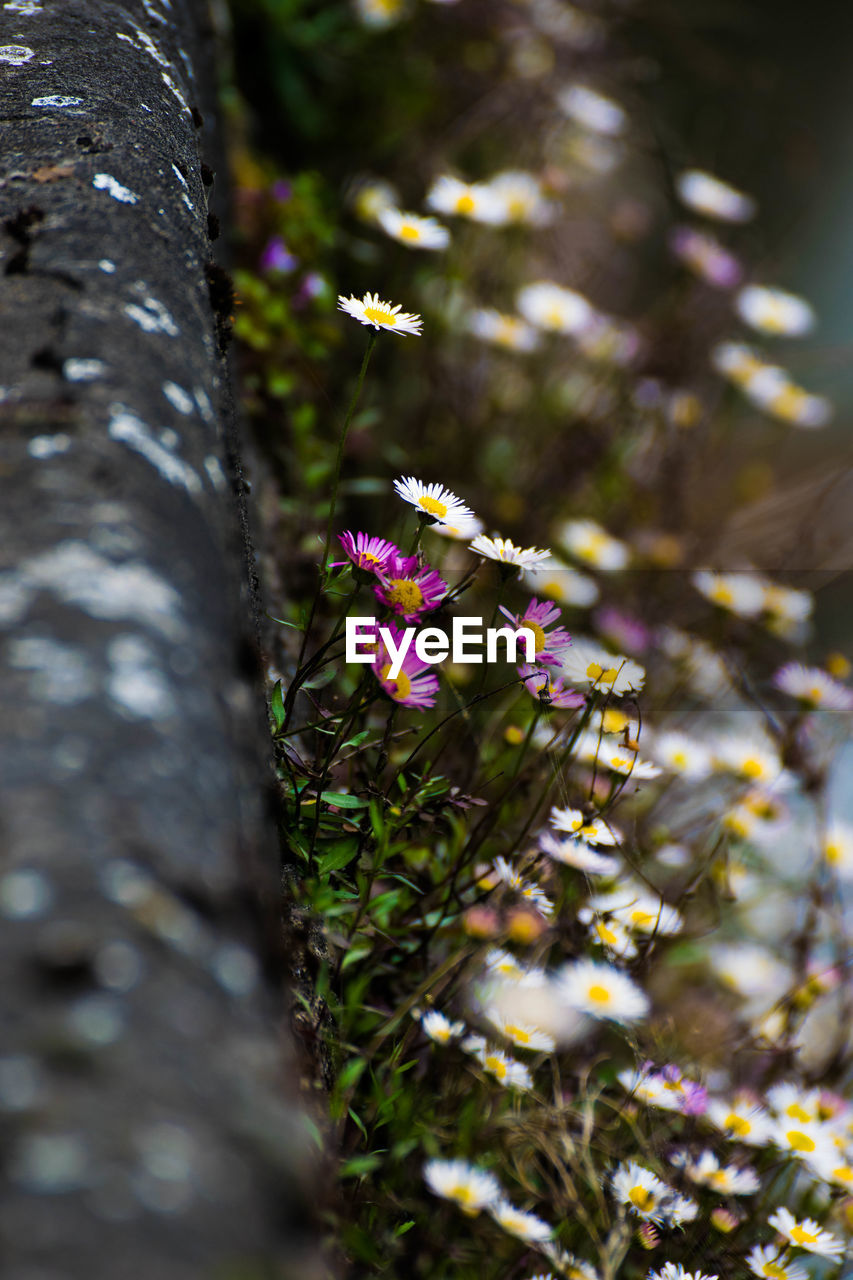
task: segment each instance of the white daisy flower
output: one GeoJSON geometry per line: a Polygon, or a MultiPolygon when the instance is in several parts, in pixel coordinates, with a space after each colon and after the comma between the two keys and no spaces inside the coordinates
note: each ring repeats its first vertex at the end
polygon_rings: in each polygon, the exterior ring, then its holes
{"type": "Polygon", "coordinates": [[[555,1040],[551,1034],[532,1024],[508,1019],[496,1005],[487,1005],[483,1010],[483,1015],[501,1035],[512,1042],[515,1047],[537,1052],[553,1052],[555,1048],[555,1040]]]}
{"type": "Polygon", "coordinates": [[[677,194],[684,205],[708,217],[727,222],[739,223],[748,221],[755,215],[756,205],[752,198],[710,174],[700,170],[687,170],[678,175],[676,182],[677,194]]]}
{"type": "Polygon", "coordinates": [[[600,732],[606,735],[622,735],[627,731],[629,739],[636,741],[640,732],[640,722],[622,708],[614,706],[606,706],[595,711],[589,719],[589,728],[597,733],[600,732]]]}
{"type": "Polygon", "coordinates": [[[719,770],[729,772],[747,781],[765,784],[779,781],[784,770],[776,748],[768,741],[755,736],[733,734],[717,740],[712,749],[714,766],[719,770]]]}
{"type": "Polygon", "coordinates": [[[773,678],[773,685],[813,709],[843,712],[853,711],[853,690],[837,681],[822,669],[792,662],[785,665],[776,672],[773,678]]]}
{"type": "Polygon", "coordinates": [[[660,767],[639,757],[635,746],[614,745],[610,739],[601,739],[597,733],[587,731],[580,736],[575,747],[576,758],[630,778],[635,781],[651,780],[660,776],[663,771],[660,767]]]}
{"type": "Polygon", "coordinates": [[[774,1145],[803,1160],[821,1162],[832,1159],[838,1154],[832,1131],[829,1127],[819,1122],[805,1122],[789,1117],[783,1117],[776,1126],[773,1138],[774,1145]]]}
{"type": "MultiPolygon", "coordinates": [[[[563,1248],[552,1243],[544,1245],[541,1250],[566,1280],[600,1280],[598,1273],[594,1267],[586,1261],[577,1257],[563,1248]]],[[[545,1276],[543,1277],[531,1277],[531,1280],[553,1280],[553,1277],[545,1276]]]]}
{"type": "Polygon", "coordinates": [[[588,874],[610,876],[618,874],[621,864],[617,857],[600,853],[592,848],[585,842],[570,838],[559,840],[549,832],[544,832],[539,835],[538,843],[540,850],[549,857],[565,865],[573,867],[588,874]]]}
{"type": "Polygon", "coordinates": [[[438,523],[454,525],[474,518],[470,509],[446,487],[438,483],[425,484],[411,476],[394,480],[394,488],[398,496],[415,507],[421,517],[438,523]]]}
{"type": "Polygon", "coordinates": [[[445,1045],[465,1032],[465,1023],[461,1021],[452,1021],[436,1009],[421,1013],[420,1018],[421,1027],[428,1037],[437,1043],[445,1045]]]}
{"type": "Polygon", "coordinates": [[[744,617],[756,617],[765,607],[765,582],[760,576],[750,571],[731,573],[722,573],[706,570],[701,570],[694,573],[691,578],[692,585],[713,604],[744,617]]]}
{"type": "Polygon", "coordinates": [[[507,1200],[503,1198],[489,1206],[488,1211],[495,1221],[509,1233],[528,1243],[540,1243],[552,1237],[553,1229],[545,1221],[532,1213],[519,1210],[507,1200]]]}
{"type": "Polygon", "coordinates": [[[523,223],[542,227],[552,220],[554,213],[553,205],[544,197],[539,180],[529,172],[512,170],[498,173],[488,183],[489,190],[501,207],[501,223],[523,223]]]}
{"type": "Polygon", "coordinates": [[[525,286],[517,293],[516,304],[522,316],[531,324],[539,329],[572,335],[578,335],[591,323],[594,313],[588,301],[578,293],[549,281],[542,281],[525,286]]]}
{"type": "Polygon", "coordinates": [[[619,958],[632,959],[638,954],[638,950],[628,930],[620,920],[607,918],[599,915],[589,907],[583,907],[578,912],[578,920],[587,926],[592,940],[603,946],[613,955],[619,958]]]}
{"type": "Polygon", "coordinates": [[[742,942],[729,944],[719,944],[710,948],[709,956],[712,967],[721,981],[746,999],[762,999],[772,1004],[788,990],[793,979],[793,974],[790,968],[778,959],[766,948],[755,943],[742,942]]]}
{"type": "Polygon", "coordinates": [[[770,582],[765,582],[764,589],[763,611],[782,623],[794,625],[805,621],[813,613],[814,599],[810,592],[791,588],[770,582]]]}
{"type": "Polygon", "coordinates": [[[651,754],[663,767],[692,781],[698,781],[708,776],[711,772],[711,754],[707,748],[688,735],[678,731],[670,731],[655,734],[652,741],[651,754]]]}
{"type": "Polygon", "coordinates": [[[645,1017],[649,1008],[649,998],[627,975],[609,965],[589,960],[578,960],[566,964],[558,970],[554,980],[559,995],[572,1008],[595,1017],[612,1019],[621,1022],[630,1022],[645,1017]]]}
{"type": "Polygon", "coordinates": [[[354,0],[356,15],[363,25],[376,29],[388,28],[399,22],[406,12],[406,5],[405,0],[354,0]]]}
{"type": "Polygon", "coordinates": [[[504,221],[504,210],[502,202],[487,184],[468,184],[446,173],[435,180],[426,196],[427,207],[444,216],[462,216],[481,223],[496,225],[504,221]]]}
{"type": "Polygon", "coordinates": [[[473,1215],[500,1198],[502,1189],[496,1178],[491,1174],[461,1159],[434,1159],[427,1162],[423,1171],[425,1180],[434,1194],[454,1201],[466,1212],[473,1215]]]}
{"type": "Polygon", "coordinates": [[[805,1090],[798,1085],[788,1082],[781,1082],[772,1086],[767,1092],[767,1100],[779,1120],[792,1120],[807,1124],[817,1123],[820,1119],[820,1092],[816,1089],[805,1090]]]}
{"type": "Polygon", "coordinates": [[[685,1081],[680,1073],[669,1076],[662,1072],[641,1068],[632,1070],[626,1069],[619,1073],[618,1080],[630,1097],[647,1105],[674,1112],[683,1112],[686,1098],[685,1081]]]}
{"type": "Polygon", "coordinates": [[[718,1099],[710,1100],[705,1114],[710,1122],[731,1139],[753,1146],[765,1146],[773,1141],[775,1125],[768,1112],[749,1096],[737,1095],[731,1102],[718,1099]]]}
{"type": "Polygon", "coordinates": [[[440,250],[446,248],[450,242],[449,230],[431,217],[422,217],[413,213],[403,212],[393,207],[383,207],[377,213],[377,223],[392,238],[408,247],[429,250],[440,250]]]}
{"type": "Polygon", "coordinates": [[[420,336],[422,323],[421,318],[414,314],[402,313],[399,305],[392,307],[390,303],[380,301],[378,294],[366,293],[363,299],[358,299],[351,295],[348,299],[342,296],[338,297],[338,308],[365,325],[371,325],[376,329],[392,330],[403,335],[408,334],[420,336]]]}
{"type": "Polygon", "coordinates": [[[595,604],[599,597],[599,588],[594,579],[564,564],[558,559],[552,556],[533,571],[540,576],[536,577],[526,571],[522,571],[522,581],[538,593],[567,606],[586,608],[595,604]]]}
{"type": "Polygon", "coordinates": [[[524,352],[534,351],[540,344],[540,336],[536,329],[517,317],[489,309],[477,309],[468,314],[466,325],[469,332],[480,339],[509,350],[524,352]]]}
{"type": "Polygon", "coordinates": [[[500,1049],[490,1045],[483,1037],[471,1036],[462,1042],[462,1048],[476,1058],[483,1069],[506,1087],[528,1091],[533,1088],[533,1081],[528,1068],[500,1049]]]}
{"type": "Polygon", "coordinates": [[[692,1272],[686,1271],[682,1264],[669,1261],[658,1271],[650,1271],[646,1280],[719,1280],[718,1275],[707,1275],[700,1271],[692,1272]]]}
{"type": "Polygon", "coordinates": [[[775,366],[765,365],[745,382],[743,390],[752,403],[762,411],[791,425],[806,429],[815,429],[826,425],[832,415],[832,404],[825,397],[809,393],[793,382],[784,370],[775,366]]]}
{"type": "Polygon", "coordinates": [[[392,185],[384,180],[366,176],[361,176],[354,181],[348,194],[348,198],[358,217],[364,222],[374,223],[380,209],[395,205],[398,200],[398,193],[392,185]]]}
{"type": "Polygon", "coordinates": [[[748,285],[741,289],[735,297],[735,309],[742,320],[751,327],[761,332],[780,335],[797,336],[807,333],[815,326],[816,318],[813,308],[804,299],[779,289],[755,285],[748,285]]]}
{"type": "Polygon", "coordinates": [[[765,366],[753,348],[743,343],[730,341],[724,341],[713,346],[710,353],[710,363],[717,373],[737,385],[742,387],[765,366]]]}
{"type": "Polygon", "coordinates": [[[581,637],[573,640],[572,647],[561,655],[561,673],[574,684],[586,685],[595,690],[618,695],[642,689],[645,679],[645,668],[623,655],[613,654],[592,640],[581,637]]]}
{"type": "Polygon", "coordinates": [[[470,549],[479,555],[519,569],[535,570],[536,566],[550,556],[550,551],[533,548],[523,549],[514,545],[510,539],[495,538],[479,535],[470,543],[470,549]]]}
{"type": "Polygon", "coordinates": [[[637,883],[629,880],[608,892],[595,895],[588,901],[591,908],[601,914],[613,916],[628,928],[640,932],[662,936],[677,934],[683,927],[683,918],[676,908],[672,907],[637,883]]]}
{"type": "Polygon", "coordinates": [[[764,1280],[808,1280],[808,1273],[804,1267],[797,1263],[788,1260],[785,1255],[787,1251],[772,1245],[755,1245],[744,1260],[753,1274],[764,1280]]]}
{"type": "Polygon", "coordinates": [[[615,846],[621,837],[602,819],[597,817],[588,818],[579,810],[554,806],[551,811],[549,821],[556,830],[565,832],[591,845],[615,846]]]}
{"type": "Polygon", "coordinates": [[[610,137],[617,137],[624,133],[627,126],[627,117],[625,111],[613,100],[586,86],[580,85],[573,85],[560,92],[557,96],[558,103],[563,112],[578,125],[594,133],[610,137]]]}
{"type": "Polygon", "coordinates": [[[544,915],[552,915],[555,906],[545,893],[534,882],[526,880],[504,857],[498,856],[492,865],[492,869],[499,881],[522,897],[526,903],[544,915]]]}
{"type": "Polygon", "coordinates": [[[662,1224],[667,1215],[665,1206],[672,1201],[675,1195],[672,1189],[651,1171],[635,1162],[631,1162],[621,1165],[611,1176],[611,1190],[616,1198],[638,1216],[646,1220],[662,1224]]]}
{"type": "Polygon", "coordinates": [[[754,1169],[722,1164],[714,1152],[707,1149],[694,1158],[686,1152],[675,1153],[672,1161],[679,1167],[683,1168],[687,1176],[698,1184],[706,1186],[720,1194],[743,1195],[755,1194],[760,1188],[761,1182],[754,1169]]]}
{"type": "Polygon", "coordinates": [[[451,523],[439,522],[427,526],[430,532],[454,541],[469,542],[483,530],[483,523],[477,516],[471,516],[451,523]]]}
{"type": "Polygon", "coordinates": [[[596,522],[590,519],[578,519],[565,522],[557,532],[556,538],[574,557],[595,568],[606,571],[617,571],[622,569],[629,563],[630,551],[625,543],[613,537],[596,522]]]}
{"type": "Polygon", "coordinates": [[[523,968],[513,954],[500,948],[494,948],[487,953],[485,964],[488,974],[494,977],[513,979],[521,979],[526,976],[527,971],[523,968]]]}
{"type": "Polygon", "coordinates": [[[853,876],[853,828],[837,820],[830,823],[821,843],[821,851],[825,860],[836,872],[839,876],[845,879],[853,876]]]}
{"type": "Polygon", "coordinates": [[[826,1182],[832,1183],[848,1191],[853,1193],[853,1159],[836,1151],[830,1156],[822,1155],[816,1158],[807,1158],[810,1169],[826,1182]]]}
{"type": "Polygon", "coordinates": [[[808,1218],[798,1221],[786,1207],[780,1207],[768,1220],[770,1226],[774,1227],[790,1244],[821,1256],[836,1259],[844,1254],[844,1245],[842,1241],[820,1227],[818,1223],[808,1218]]]}

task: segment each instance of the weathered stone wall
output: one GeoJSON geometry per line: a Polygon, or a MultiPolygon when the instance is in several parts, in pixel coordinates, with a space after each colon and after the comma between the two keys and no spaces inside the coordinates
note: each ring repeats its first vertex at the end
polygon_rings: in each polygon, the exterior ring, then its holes
{"type": "Polygon", "coordinates": [[[275,833],[265,814],[262,704],[252,683],[247,604],[240,599],[241,541],[226,448],[227,377],[220,346],[228,288],[211,259],[206,191],[212,32],[203,0],[11,0],[0,7],[0,612],[0,951],[3,967],[0,1067],[0,1249],[5,1280],[117,1280],[314,1275],[305,1205],[308,1160],[279,998],[262,957],[277,918],[275,833]]]}

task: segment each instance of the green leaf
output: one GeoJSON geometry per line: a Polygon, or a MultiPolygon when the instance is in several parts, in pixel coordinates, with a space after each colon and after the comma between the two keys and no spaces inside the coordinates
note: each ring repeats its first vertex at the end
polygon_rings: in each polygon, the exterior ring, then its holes
{"type": "Polygon", "coordinates": [[[367,1173],[371,1172],[381,1165],[382,1161],[381,1153],[353,1157],[344,1163],[340,1171],[340,1178],[344,1179],[352,1177],[362,1176],[367,1173]]]}
{"type": "Polygon", "coordinates": [[[393,1234],[395,1238],[402,1236],[410,1230],[415,1224],[415,1219],[410,1219],[395,1228],[393,1234]]]}
{"type": "Polygon", "coordinates": [[[348,1062],[342,1069],[338,1077],[337,1085],[342,1090],[348,1088],[357,1082],[364,1070],[367,1064],[365,1058],[355,1058],[348,1062]]]}
{"type": "Polygon", "coordinates": [[[345,867],[357,855],[359,843],[357,837],[351,837],[330,842],[327,848],[317,859],[318,872],[322,876],[326,876],[345,867]]]}
{"type": "Polygon", "coordinates": [[[371,731],[369,729],[361,732],[345,742],[341,745],[341,749],[352,746],[360,745],[369,735],[371,731]]]}
{"type": "Polygon", "coordinates": [[[282,693],[281,682],[280,680],[275,683],[270,700],[270,707],[274,722],[276,731],[278,731],[283,727],[285,716],[282,693]]]}
{"type": "Polygon", "coordinates": [[[349,1116],[357,1126],[367,1140],[368,1137],[368,1132],[362,1120],[352,1108],[348,1108],[348,1113],[349,1116]]]}
{"type": "Polygon", "coordinates": [[[368,801],[364,799],[344,793],[326,792],[322,792],[320,799],[326,803],[342,809],[354,809],[363,808],[368,805],[368,801]]]}

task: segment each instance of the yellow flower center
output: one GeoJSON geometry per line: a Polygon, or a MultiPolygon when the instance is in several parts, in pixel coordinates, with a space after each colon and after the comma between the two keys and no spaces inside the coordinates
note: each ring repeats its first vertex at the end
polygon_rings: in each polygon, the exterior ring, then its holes
{"type": "Polygon", "coordinates": [[[617,672],[615,668],[604,668],[596,662],[591,662],[586,669],[586,676],[594,683],[612,684],[617,679],[617,672]]]}
{"type": "Polygon", "coordinates": [[[456,213],[462,215],[467,215],[472,213],[476,207],[474,198],[470,194],[466,193],[459,196],[456,202],[456,213]]]}
{"type": "Polygon", "coordinates": [[[670,763],[675,767],[679,769],[683,769],[687,767],[687,753],[682,749],[672,753],[670,763]]]}
{"type": "Polygon", "coordinates": [[[787,1280],[787,1271],[781,1266],[775,1263],[769,1262],[764,1264],[763,1269],[763,1274],[770,1280],[787,1280]]]}
{"type": "Polygon", "coordinates": [[[786,1109],[786,1113],[789,1117],[807,1123],[814,1118],[802,1107],[797,1103],[793,1103],[786,1109]]]}
{"type": "Polygon", "coordinates": [[[734,599],[732,589],[726,584],[722,583],[718,583],[713,586],[711,593],[711,598],[713,602],[724,606],[731,607],[734,599]]]}
{"type": "Polygon", "coordinates": [[[589,999],[595,1003],[604,1005],[611,1001],[611,993],[605,986],[598,984],[593,984],[588,987],[587,995],[589,999]]]}
{"type": "Polygon", "coordinates": [[[815,1244],[819,1238],[819,1233],[811,1233],[807,1231],[800,1225],[795,1225],[790,1232],[790,1238],[796,1243],[800,1245],[815,1244]]]}
{"type": "Polygon", "coordinates": [[[742,1137],[746,1136],[751,1132],[752,1126],[749,1121],[733,1112],[726,1117],[724,1127],[729,1129],[738,1136],[742,1137]]]}
{"type": "Polygon", "coordinates": [[[844,1165],[836,1168],[832,1171],[832,1175],[836,1180],[845,1184],[853,1184],[853,1167],[844,1165]]]}
{"type": "Polygon", "coordinates": [[[714,1171],[711,1175],[709,1181],[711,1186],[724,1190],[728,1182],[728,1171],[724,1169],[720,1169],[714,1171]]]}
{"type": "Polygon", "coordinates": [[[449,1189],[449,1197],[455,1200],[463,1207],[470,1207],[473,1203],[475,1198],[472,1186],[464,1184],[459,1184],[449,1189]]]}
{"type": "Polygon", "coordinates": [[[537,623],[526,617],[520,622],[520,627],[528,629],[533,632],[535,643],[535,652],[537,655],[545,650],[547,641],[544,629],[537,623]]]}
{"type": "Polygon", "coordinates": [[[517,1043],[521,1045],[526,1045],[530,1043],[531,1038],[530,1033],[523,1028],[515,1025],[508,1024],[505,1028],[506,1034],[517,1043]]]}
{"type": "Polygon", "coordinates": [[[786,1133],[789,1144],[793,1150],[804,1152],[813,1152],[816,1148],[816,1142],[808,1135],[800,1131],[792,1130],[786,1133]]]}
{"type": "Polygon", "coordinates": [[[409,223],[403,223],[399,229],[399,235],[402,240],[411,242],[415,242],[421,239],[421,232],[419,228],[409,223]]]}
{"type": "Polygon", "coordinates": [[[748,757],[742,762],[741,769],[741,773],[747,777],[756,779],[762,776],[764,772],[764,765],[759,759],[752,757],[748,757]]]}
{"type": "Polygon", "coordinates": [[[500,1080],[506,1079],[507,1071],[507,1066],[504,1060],[494,1055],[488,1055],[484,1061],[484,1066],[494,1075],[500,1080]]]}
{"type": "Polygon", "coordinates": [[[417,505],[423,510],[429,514],[443,519],[447,514],[448,510],[448,506],[437,499],[423,494],[418,500],[417,505]]]}
{"type": "Polygon", "coordinates": [[[613,734],[622,732],[628,723],[628,717],[624,712],[609,708],[605,710],[602,720],[602,726],[605,733],[613,734]]]}
{"type": "Polygon", "coordinates": [[[547,327],[557,328],[561,327],[563,320],[563,311],[558,305],[551,305],[543,315],[543,322],[547,327]]]}
{"type": "Polygon", "coordinates": [[[786,419],[796,418],[802,410],[802,406],[805,399],[805,394],[801,389],[794,386],[788,386],[773,399],[770,406],[773,412],[786,419]]]}
{"type": "Polygon", "coordinates": [[[363,567],[368,564],[375,565],[382,563],[381,558],[372,553],[366,551],[359,553],[360,566],[363,567]]]}
{"type": "Polygon", "coordinates": [[[423,594],[417,583],[408,579],[391,579],[389,584],[390,588],[387,597],[390,604],[399,605],[404,613],[412,613],[421,608],[424,602],[423,594]]]}
{"type": "Polygon", "coordinates": [[[630,914],[630,922],[640,928],[647,928],[653,924],[656,918],[653,914],[641,909],[634,909],[630,914]]]}
{"type": "Polygon", "coordinates": [[[594,561],[598,559],[601,553],[607,546],[609,539],[608,535],[601,531],[593,531],[588,533],[579,548],[580,554],[594,561]]]}
{"type": "Polygon", "coordinates": [[[619,940],[617,934],[607,925],[603,923],[596,924],[596,931],[600,940],[609,945],[616,946],[619,940]]]}
{"type": "Polygon", "coordinates": [[[368,306],[364,308],[364,316],[373,323],[391,327],[395,326],[397,318],[389,309],[385,308],[368,306]]]}
{"type": "Polygon", "coordinates": [[[638,1185],[630,1189],[628,1194],[628,1198],[633,1205],[642,1211],[650,1209],[654,1203],[654,1195],[650,1190],[644,1187],[638,1185]]]}
{"type": "Polygon", "coordinates": [[[507,210],[511,218],[516,219],[520,219],[524,217],[527,211],[528,203],[524,197],[520,196],[516,196],[509,199],[507,203],[507,210]]]}
{"type": "Polygon", "coordinates": [[[829,863],[834,864],[840,861],[841,855],[841,847],[839,843],[834,841],[827,841],[824,847],[824,856],[829,863]]]}
{"type": "Polygon", "coordinates": [[[822,689],[815,685],[808,692],[806,696],[808,700],[816,706],[820,704],[823,698],[823,693],[822,689]]]}
{"type": "Polygon", "coordinates": [[[391,663],[384,666],[380,675],[380,679],[390,696],[397,701],[405,701],[410,695],[412,686],[409,677],[402,669],[394,680],[390,679],[391,663]]]}

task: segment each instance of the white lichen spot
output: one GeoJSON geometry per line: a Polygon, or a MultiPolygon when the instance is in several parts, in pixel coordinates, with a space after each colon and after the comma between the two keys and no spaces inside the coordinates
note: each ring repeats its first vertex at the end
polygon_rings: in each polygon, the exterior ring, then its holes
{"type": "Polygon", "coordinates": [[[163,446],[173,452],[180,443],[180,436],[173,428],[164,428],[160,431],[159,438],[160,442],[163,446]]]}
{"type": "Polygon", "coordinates": [[[39,1102],[43,1089],[43,1082],[37,1061],[28,1055],[16,1054],[0,1058],[0,1108],[8,1112],[19,1112],[31,1109],[39,1102]]]}
{"type": "Polygon", "coordinates": [[[227,486],[227,480],[219,461],[215,456],[209,455],[204,460],[204,464],[205,470],[213,486],[217,491],[221,492],[225,490],[227,486]]]}
{"type": "Polygon", "coordinates": [[[8,661],[12,667],[33,672],[30,682],[29,693],[31,698],[60,706],[74,706],[96,694],[97,683],[88,661],[85,651],[63,644],[48,637],[24,636],[11,641],[8,647],[8,661]]]}
{"type": "Polygon", "coordinates": [[[0,575],[0,628],[7,628],[19,622],[26,613],[35,594],[34,589],[25,578],[17,574],[11,572],[0,575]]]}
{"type": "Polygon", "coordinates": [[[40,0],[8,0],[3,6],[4,10],[23,16],[32,16],[37,13],[44,12],[40,0]]]}
{"type": "Polygon", "coordinates": [[[105,258],[98,261],[98,267],[101,271],[108,274],[113,274],[116,270],[116,264],[111,260],[105,258]]]}
{"type": "Polygon", "coordinates": [[[240,997],[250,994],[256,984],[258,976],[258,968],[256,960],[246,948],[238,944],[229,943],[221,945],[215,952],[210,963],[211,971],[222,987],[232,995],[240,997]]]}
{"type": "Polygon", "coordinates": [[[150,114],[153,111],[150,107],[143,103],[139,103],[140,109],[150,114]]]}
{"type": "Polygon", "coordinates": [[[104,173],[98,173],[93,178],[92,184],[95,189],[107,191],[113,198],[120,202],[130,204],[135,204],[140,200],[138,196],[120,183],[111,175],[104,173]]]}
{"type": "Polygon", "coordinates": [[[123,442],[147,459],[169,483],[183,487],[191,494],[198,494],[202,489],[200,478],[189,464],[173,454],[154,438],[148,426],[134,414],[121,405],[112,405],[109,429],[110,438],[123,442]]]}
{"type": "Polygon", "coordinates": [[[22,578],[33,588],[51,592],[64,602],[100,619],[129,620],[151,627],[169,638],[180,639],[185,635],[185,626],[181,618],[181,599],[175,588],[146,565],[131,561],[116,564],[99,554],[84,541],[68,540],[25,562],[21,567],[22,578]]]}
{"type": "Polygon", "coordinates": [[[81,105],[84,100],[80,97],[61,95],[51,95],[47,96],[34,98],[31,103],[32,106],[42,108],[56,108],[60,109],[73,107],[81,105]]]}
{"type": "Polygon", "coordinates": [[[66,433],[59,433],[52,435],[43,435],[34,437],[28,442],[27,451],[30,456],[39,459],[46,459],[67,452],[71,445],[71,439],[66,433]]]}
{"type": "Polygon", "coordinates": [[[185,188],[189,188],[187,182],[184,176],[176,165],[172,162],[171,167],[180,184],[185,188]]]}
{"type": "Polygon", "coordinates": [[[4,46],[0,46],[0,63],[5,63],[12,66],[22,66],[34,57],[34,52],[31,48],[20,45],[8,45],[4,46]]]}
{"type": "Polygon", "coordinates": [[[123,1010],[117,1000],[108,996],[97,994],[83,997],[74,1003],[69,1010],[66,1019],[68,1028],[74,1037],[88,1047],[99,1048],[109,1046],[120,1039],[125,1029],[125,1018],[123,1010]]]}
{"type": "Polygon", "coordinates": [[[200,412],[204,420],[208,423],[213,423],[215,415],[209,398],[205,390],[201,387],[195,387],[193,393],[200,412]]]}
{"type": "Polygon", "coordinates": [[[151,0],[142,0],[143,6],[149,17],[163,24],[167,22],[166,17],[157,10],[151,0]]]}
{"type": "Polygon", "coordinates": [[[185,192],[181,192],[182,200],[187,208],[191,212],[195,212],[195,207],[189,196],[185,192]]]}
{"type": "Polygon", "coordinates": [[[76,382],[91,381],[96,379],[106,372],[107,367],[104,362],[96,358],[69,358],[63,362],[62,371],[65,381],[76,382]]]}
{"type": "Polygon", "coordinates": [[[142,1164],[153,1177],[166,1182],[185,1182],[192,1176],[196,1159],[195,1143],[187,1129],[171,1122],[158,1122],[135,1134],[135,1142],[142,1164]]]}
{"type": "Polygon", "coordinates": [[[147,287],[142,281],[135,283],[134,290],[143,296],[142,304],[130,303],[124,307],[124,313],[148,333],[162,333],[173,337],[179,335],[180,330],[166,307],[158,300],[147,294],[147,287]]]}
{"type": "Polygon", "coordinates": [[[99,949],[94,959],[93,968],[96,979],[103,986],[111,990],[126,993],[135,987],[140,980],[143,968],[141,955],[137,949],[129,943],[120,940],[116,940],[106,944],[99,949]]]}
{"type": "Polygon", "coordinates": [[[185,112],[191,115],[191,110],[187,101],[183,93],[172,77],[165,71],[161,71],[161,77],[164,83],[171,91],[185,112]]]}
{"type": "Polygon", "coordinates": [[[118,905],[131,909],[142,905],[154,892],[155,883],[148,873],[136,864],[124,859],[115,859],[105,864],[100,874],[101,886],[106,897],[118,905]]]}
{"type": "Polygon", "coordinates": [[[192,397],[179,385],[172,381],[167,380],[162,385],[162,392],[171,405],[183,415],[189,415],[193,413],[195,408],[192,397]]]}
{"type": "Polygon", "coordinates": [[[122,635],[115,638],[108,647],[108,659],[112,669],[107,686],[109,695],[114,703],[135,718],[162,720],[175,714],[176,706],[168,683],[158,667],[156,654],[139,636],[122,635]]]}
{"type": "Polygon", "coordinates": [[[178,52],[188,76],[191,81],[195,80],[194,70],[192,64],[188,55],[183,47],[179,47],[178,52]]]}
{"type": "Polygon", "coordinates": [[[89,1176],[89,1162],[88,1151],[82,1138],[76,1134],[62,1133],[33,1133],[23,1138],[12,1157],[10,1175],[13,1182],[28,1191],[39,1194],[60,1194],[78,1190],[87,1183],[89,1176]]]}
{"type": "Polygon", "coordinates": [[[51,883],[43,873],[34,869],[19,868],[9,872],[0,879],[0,913],[8,919],[29,920],[44,916],[52,906],[54,895],[51,883]]]}

